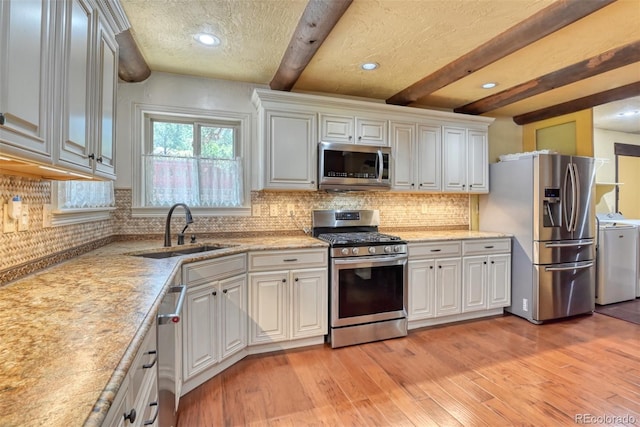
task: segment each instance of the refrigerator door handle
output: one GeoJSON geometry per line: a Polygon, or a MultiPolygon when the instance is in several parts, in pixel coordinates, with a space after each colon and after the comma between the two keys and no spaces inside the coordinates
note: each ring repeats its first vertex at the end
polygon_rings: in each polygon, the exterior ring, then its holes
{"type": "Polygon", "coordinates": [[[572,188],[573,198],[573,206],[572,210],[573,216],[572,231],[576,231],[578,219],[580,206],[580,188],[579,175],[576,163],[571,163],[572,171],[572,182],[573,190],[572,188]]]}
{"type": "Polygon", "coordinates": [[[589,263],[578,265],[567,266],[559,267],[545,267],[545,271],[549,272],[556,271],[564,271],[575,270],[586,269],[591,267],[594,265],[593,262],[587,262],[589,263]]]}
{"type": "Polygon", "coordinates": [[[562,243],[547,243],[545,244],[545,248],[551,248],[572,247],[589,246],[594,244],[594,240],[592,239],[586,239],[588,240],[583,240],[574,242],[562,243]]]}
{"type": "Polygon", "coordinates": [[[572,210],[570,215],[569,213],[569,208],[573,209],[573,204],[569,204],[568,195],[569,194],[568,189],[571,172],[571,167],[570,169],[571,164],[568,164],[565,173],[563,187],[563,199],[564,203],[562,208],[565,225],[567,231],[571,233],[571,221],[573,217],[573,213],[572,210]]]}

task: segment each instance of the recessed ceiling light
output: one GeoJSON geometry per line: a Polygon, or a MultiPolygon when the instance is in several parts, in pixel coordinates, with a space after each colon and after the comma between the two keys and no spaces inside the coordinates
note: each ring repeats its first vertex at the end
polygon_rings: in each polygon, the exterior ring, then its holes
{"type": "Polygon", "coordinates": [[[484,84],[483,83],[482,88],[486,89],[490,89],[496,87],[497,85],[497,83],[493,82],[488,82],[484,84]]]}
{"type": "Polygon", "coordinates": [[[377,69],[379,66],[379,64],[374,62],[369,62],[371,63],[363,63],[361,66],[362,69],[365,70],[369,71],[377,69]]]}
{"type": "Polygon", "coordinates": [[[203,33],[199,33],[201,34],[197,34],[193,37],[202,44],[209,46],[216,46],[220,44],[220,39],[217,37],[211,34],[203,33]]]}
{"type": "Polygon", "coordinates": [[[630,116],[640,114],[640,110],[636,110],[634,111],[630,111],[619,113],[618,112],[618,116],[630,116]]]}

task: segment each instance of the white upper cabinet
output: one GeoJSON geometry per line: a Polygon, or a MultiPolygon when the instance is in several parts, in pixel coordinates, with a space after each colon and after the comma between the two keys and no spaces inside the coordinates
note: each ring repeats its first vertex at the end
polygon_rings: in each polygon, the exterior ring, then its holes
{"type": "Polygon", "coordinates": [[[114,31],[107,23],[96,2],[89,0],[46,1],[42,0],[7,0],[0,3],[0,147],[5,153],[30,161],[55,165],[89,175],[114,178],[114,139],[118,49],[114,31]]]}
{"type": "Polygon", "coordinates": [[[92,96],[90,76],[94,70],[92,62],[92,35],[94,31],[93,8],[86,0],[72,0],[61,3],[63,19],[67,24],[62,29],[62,61],[60,69],[59,92],[55,98],[62,101],[62,132],[58,157],[62,164],[69,163],[76,167],[90,172],[90,163],[89,159],[91,139],[90,107],[93,100],[92,96]]]}
{"type": "Polygon", "coordinates": [[[371,118],[346,115],[320,114],[320,141],[328,142],[349,143],[382,146],[388,146],[388,121],[383,119],[371,118]]]}
{"type": "Polygon", "coordinates": [[[61,4],[64,23],[68,23],[63,27],[62,38],[63,54],[60,69],[61,79],[60,95],[63,105],[63,116],[58,160],[60,164],[88,173],[110,178],[115,177],[114,172],[115,98],[117,71],[117,55],[118,49],[114,34],[104,22],[104,20],[88,0],[69,0],[61,4]]]}
{"type": "Polygon", "coordinates": [[[264,140],[266,145],[267,161],[263,188],[284,189],[314,190],[318,187],[316,183],[317,169],[317,145],[314,137],[316,130],[316,115],[312,113],[271,110],[267,110],[263,113],[266,125],[264,140]]]}
{"type": "Polygon", "coordinates": [[[406,191],[428,191],[432,192],[441,190],[441,153],[442,139],[440,126],[398,122],[391,121],[390,129],[393,158],[393,190],[406,191]]]}
{"type": "Polygon", "coordinates": [[[485,193],[489,192],[488,177],[488,146],[487,131],[455,127],[444,126],[443,131],[443,191],[450,192],[479,193],[485,193]]]}
{"type": "Polygon", "coordinates": [[[317,190],[317,147],[319,142],[328,142],[388,146],[392,148],[391,171],[392,191],[461,192],[488,192],[488,126],[494,119],[425,109],[398,106],[366,101],[296,93],[255,89],[252,100],[258,111],[258,141],[255,147],[253,189],[317,190]]]}
{"type": "Polygon", "coordinates": [[[0,7],[0,151],[18,156],[31,157],[41,161],[50,160],[52,151],[51,142],[48,138],[48,131],[51,120],[49,116],[51,95],[53,56],[53,33],[52,18],[56,3],[44,0],[2,0],[0,7]]]}

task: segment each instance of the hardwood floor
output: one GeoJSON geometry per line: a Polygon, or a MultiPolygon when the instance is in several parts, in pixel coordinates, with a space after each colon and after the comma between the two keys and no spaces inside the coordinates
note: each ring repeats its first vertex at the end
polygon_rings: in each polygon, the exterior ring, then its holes
{"type": "Polygon", "coordinates": [[[507,315],[489,319],[411,331],[409,337],[336,349],[323,346],[251,356],[184,396],[180,404],[178,427],[255,425],[260,426],[322,426],[426,426],[430,425],[495,426],[517,425],[548,426],[584,424],[596,420],[601,425],[640,425],[640,326],[599,314],[537,326],[515,316],[507,315]]]}

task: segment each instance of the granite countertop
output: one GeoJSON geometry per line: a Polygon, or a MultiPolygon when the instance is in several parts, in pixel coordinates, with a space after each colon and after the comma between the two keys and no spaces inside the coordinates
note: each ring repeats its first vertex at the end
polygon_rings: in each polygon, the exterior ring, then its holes
{"type": "Polygon", "coordinates": [[[410,231],[402,231],[384,230],[382,231],[397,235],[409,243],[425,242],[447,240],[467,240],[474,239],[497,238],[503,238],[512,237],[512,235],[498,232],[473,231],[467,230],[450,230],[410,231]]]}
{"type": "MultiPolygon", "coordinates": [[[[4,427],[19,426],[100,426],[147,332],[151,326],[162,298],[183,264],[249,251],[325,247],[326,243],[306,235],[294,235],[202,240],[199,244],[217,244],[230,246],[213,252],[160,259],[152,259],[130,255],[155,249],[162,250],[162,242],[155,240],[115,242],[18,280],[0,288],[0,425],[4,427]]],[[[409,242],[439,240],[507,237],[503,234],[463,231],[402,231],[396,234],[409,242]]]]}
{"type": "Polygon", "coordinates": [[[152,259],[127,255],[153,249],[162,249],[162,241],[145,241],[115,242],[16,281],[0,288],[0,418],[0,426],[100,426],[134,357],[153,321],[162,298],[183,263],[257,250],[327,247],[325,243],[309,236],[294,236],[222,239],[208,239],[199,243],[214,243],[233,246],[213,252],[161,259],[152,259]]]}

